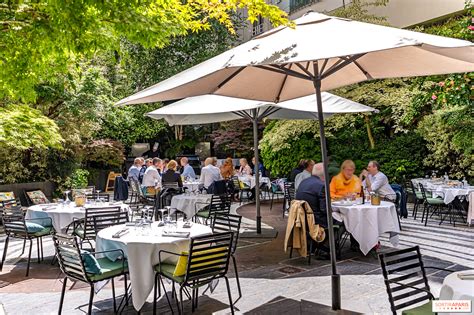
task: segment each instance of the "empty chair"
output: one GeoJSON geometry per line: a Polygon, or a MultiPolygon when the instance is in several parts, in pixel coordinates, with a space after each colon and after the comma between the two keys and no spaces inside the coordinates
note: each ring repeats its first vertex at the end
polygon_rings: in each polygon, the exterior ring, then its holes
{"type": "Polygon", "coordinates": [[[43,250],[42,237],[45,236],[50,235],[53,231],[51,218],[29,219],[25,219],[23,210],[18,206],[11,206],[11,207],[3,209],[2,218],[6,235],[7,236],[5,241],[2,259],[0,266],[0,271],[2,270],[4,262],[6,258],[10,238],[23,239],[23,249],[21,254],[24,253],[27,239],[29,242],[29,252],[26,272],[26,276],[29,276],[29,271],[33,241],[35,239],[37,240],[38,264],[43,258],[43,250]]]}
{"type": "Polygon", "coordinates": [[[213,233],[226,232],[233,232],[233,239],[231,252],[231,256],[234,267],[234,271],[236,279],[238,290],[239,296],[233,303],[235,304],[242,296],[240,281],[238,274],[238,270],[235,257],[235,254],[238,244],[242,216],[239,215],[215,213],[212,218],[212,222],[211,225],[213,233]]]}
{"type": "Polygon", "coordinates": [[[176,253],[163,250],[159,250],[159,264],[155,266],[156,273],[155,277],[153,314],[156,314],[157,291],[161,297],[161,292],[160,283],[165,291],[165,296],[172,311],[172,306],[169,299],[163,281],[163,277],[172,281],[174,289],[176,283],[180,288],[172,291],[176,294],[179,290],[179,305],[177,295],[175,298],[178,305],[178,310],[179,314],[184,314],[183,303],[183,290],[190,289],[192,293],[192,311],[197,307],[197,290],[201,287],[206,286],[213,281],[220,278],[225,278],[231,312],[233,315],[234,313],[232,298],[229,283],[227,276],[229,262],[231,255],[233,236],[232,232],[223,232],[191,238],[188,252],[176,253]],[[164,262],[163,255],[173,255],[179,258],[176,264],[164,262]]]}
{"type": "Polygon", "coordinates": [[[129,222],[128,212],[120,212],[122,211],[117,212],[113,211],[115,212],[108,212],[93,216],[93,220],[95,232],[96,234],[101,230],[111,226],[120,225],[129,222]]]}
{"type": "Polygon", "coordinates": [[[125,257],[123,251],[118,249],[101,252],[89,252],[81,250],[76,239],[72,236],[57,234],[53,236],[56,253],[60,268],[65,275],[63,282],[60,300],[58,314],[61,314],[68,278],[74,282],[79,281],[89,284],[90,288],[90,293],[89,297],[88,310],[87,314],[92,314],[92,310],[94,294],[94,284],[100,281],[111,280],[113,300],[114,312],[117,312],[115,293],[114,277],[124,276],[125,292],[125,299],[127,294],[127,282],[128,266],[126,260],[120,260],[112,261],[107,258],[96,258],[96,255],[107,252],[118,252],[121,257],[125,257]]]}
{"type": "Polygon", "coordinates": [[[110,200],[110,195],[106,193],[101,193],[97,194],[86,194],[86,198],[89,200],[95,201],[99,201],[100,200],[104,202],[109,202],[110,200]]]}
{"type": "Polygon", "coordinates": [[[397,214],[398,224],[401,231],[402,229],[400,219],[401,215],[400,210],[400,206],[401,194],[400,192],[396,192],[396,194],[388,194],[383,196],[382,199],[382,200],[394,203],[397,214]]]}
{"type": "Polygon", "coordinates": [[[283,213],[283,217],[288,210],[291,204],[292,200],[296,199],[295,198],[295,189],[294,182],[285,182],[284,185],[284,194],[283,213]]]}
{"type": "Polygon", "coordinates": [[[420,182],[419,186],[424,202],[423,204],[422,223],[424,219],[425,221],[425,225],[426,227],[429,217],[430,217],[437,213],[439,214],[441,219],[441,213],[442,209],[445,205],[443,199],[429,197],[422,184],[420,182]],[[431,211],[431,216],[430,213],[430,209],[431,211]],[[426,214],[426,219],[425,216],[425,212],[426,214]]]}
{"type": "MultiPolygon", "coordinates": [[[[215,213],[224,214],[229,214],[231,205],[231,197],[228,195],[212,195],[211,202],[205,206],[202,210],[196,212],[195,218],[196,220],[200,218],[207,224],[209,218],[211,218],[215,213]]],[[[203,203],[196,202],[196,206],[201,205],[203,203]]]]}
{"type": "Polygon", "coordinates": [[[450,271],[445,269],[434,267],[425,267],[422,260],[419,246],[415,246],[410,248],[379,254],[379,258],[392,312],[395,315],[398,311],[419,303],[425,302],[425,304],[401,312],[406,315],[413,314],[432,314],[431,300],[435,299],[430,290],[426,274],[425,269],[429,268],[441,270],[450,271]]]}

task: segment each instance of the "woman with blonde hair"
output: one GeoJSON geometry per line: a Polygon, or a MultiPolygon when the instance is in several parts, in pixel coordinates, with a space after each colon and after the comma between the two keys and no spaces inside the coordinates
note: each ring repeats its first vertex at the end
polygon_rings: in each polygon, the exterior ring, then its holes
{"type": "Polygon", "coordinates": [[[341,164],[341,168],[339,174],[333,177],[330,184],[330,192],[331,198],[341,198],[348,197],[359,194],[361,190],[361,183],[360,178],[354,175],[355,169],[355,163],[351,160],[346,160],[341,164]]]}
{"type": "Polygon", "coordinates": [[[240,164],[239,173],[242,175],[252,175],[252,170],[248,163],[246,158],[242,158],[239,160],[240,164]]]}
{"type": "Polygon", "coordinates": [[[235,175],[235,171],[232,158],[228,157],[230,158],[225,159],[221,167],[220,168],[220,172],[223,179],[228,179],[235,175]]]}
{"type": "Polygon", "coordinates": [[[170,160],[167,165],[167,169],[165,173],[162,174],[162,183],[164,184],[177,182],[179,187],[183,187],[183,183],[180,174],[176,171],[177,169],[177,162],[174,160],[170,160]]]}

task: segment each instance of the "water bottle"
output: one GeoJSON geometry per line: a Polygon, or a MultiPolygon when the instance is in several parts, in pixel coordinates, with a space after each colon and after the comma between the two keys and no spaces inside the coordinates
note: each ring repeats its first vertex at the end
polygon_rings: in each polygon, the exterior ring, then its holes
{"type": "Polygon", "coordinates": [[[444,178],[444,183],[447,184],[449,180],[449,177],[445,171],[444,178]]]}

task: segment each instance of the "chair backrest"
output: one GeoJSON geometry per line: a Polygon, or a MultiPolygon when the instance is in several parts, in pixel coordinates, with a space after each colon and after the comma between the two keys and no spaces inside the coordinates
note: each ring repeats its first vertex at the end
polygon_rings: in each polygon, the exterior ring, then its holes
{"type": "Polygon", "coordinates": [[[210,205],[208,206],[209,214],[210,217],[217,213],[222,214],[229,214],[231,205],[231,197],[228,195],[212,195],[210,205]]]}
{"type": "Polygon", "coordinates": [[[381,265],[385,284],[392,311],[395,315],[397,310],[431,299],[429,291],[430,291],[420,251],[419,246],[413,247],[392,252],[379,254],[379,258],[381,265]],[[408,287],[399,284],[407,285],[415,288],[408,287]]]}
{"type": "Polygon", "coordinates": [[[142,218],[146,219],[147,220],[153,221],[154,220],[156,211],[155,207],[151,206],[146,206],[141,209],[142,218]]]}
{"type": "Polygon", "coordinates": [[[291,201],[295,199],[295,189],[294,182],[285,182],[284,185],[284,198],[287,200],[288,204],[291,204],[291,201]]]}
{"type": "Polygon", "coordinates": [[[108,212],[93,216],[93,220],[95,232],[97,233],[101,230],[111,226],[120,225],[129,222],[129,220],[128,213],[124,211],[119,211],[121,212],[108,212]]]}
{"type": "Polygon", "coordinates": [[[12,206],[7,208],[3,208],[2,215],[2,219],[5,231],[6,234],[10,236],[23,236],[27,234],[27,226],[26,228],[24,213],[20,206],[12,206]]]}
{"type": "Polygon", "coordinates": [[[67,276],[76,280],[89,282],[81,255],[80,248],[75,237],[67,235],[59,234],[54,234],[53,237],[54,244],[56,251],[57,257],[61,271],[67,276]]]}
{"type": "Polygon", "coordinates": [[[96,200],[101,199],[102,201],[109,202],[110,200],[110,195],[106,193],[102,193],[104,194],[86,194],[86,198],[89,200],[96,200]]]}
{"type": "Polygon", "coordinates": [[[422,195],[423,199],[424,200],[426,201],[427,199],[426,192],[423,185],[421,184],[423,183],[420,183],[418,184],[422,195]]]}
{"type": "Polygon", "coordinates": [[[228,214],[214,213],[212,219],[211,226],[213,233],[226,232],[233,232],[233,241],[232,246],[231,253],[234,254],[237,248],[242,217],[242,216],[238,215],[228,214]]]}
{"type": "Polygon", "coordinates": [[[193,282],[195,285],[200,286],[210,282],[214,279],[224,276],[227,272],[231,253],[233,238],[233,232],[223,232],[195,237],[191,238],[189,250],[187,269],[184,281],[188,283],[193,282]]]}
{"type": "Polygon", "coordinates": [[[172,188],[179,189],[179,183],[177,182],[162,182],[162,188],[172,188]]]}
{"type": "Polygon", "coordinates": [[[233,176],[231,179],[233,186],[234,191],[239,191],[240,189],[240,181],[238,177],[237,176],[233,176]]]}
{"type": "Polygon", "coordinates": [[[98,217],[103,216],[107,217],[116,213],[121,213],[121,207],[104,207],[102,208],[98,207],[94,208],[90,207],[86,207],[84,222],[84,228],[83,239],[95,240],[96,234],[94,219],[97,215],[98,217]]]}

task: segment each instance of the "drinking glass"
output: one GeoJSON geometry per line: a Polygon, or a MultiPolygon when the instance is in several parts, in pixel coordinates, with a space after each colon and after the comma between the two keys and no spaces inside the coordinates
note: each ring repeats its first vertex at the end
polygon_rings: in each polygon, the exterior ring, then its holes
{"type": "Polygon", "coordinates": [[[165,223],[163,222],[165,222],[164,218],[164,214],[166,211],[166,209],[160,209],[157,211],[161,212],[161,222],[165,223]]]}

